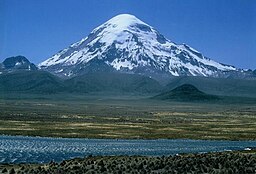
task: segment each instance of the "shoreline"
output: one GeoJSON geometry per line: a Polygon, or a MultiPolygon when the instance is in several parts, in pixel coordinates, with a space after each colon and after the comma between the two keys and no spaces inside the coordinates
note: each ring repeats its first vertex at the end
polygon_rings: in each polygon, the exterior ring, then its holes
{"type": "Polygon", "coordinates": [[[103,137],[99,137],[91,138],[93,137],[88,138],[84,137],[70,137],[46,136],[42,136],[24,135],[20,135],[4,134],[0,134],[0,136],[13,137],[19,137],[34,138],[51,139],[70,139],[93,140],[125,140],[123,141],[130,140],[146,140],[148,141],[153,140],[151,141],[158,140],[184,140],[201,141],[231,141],[235,142],[244,141],[256,141],[256,139],[204,139],[180,138],[119,138],[103,137]]]}

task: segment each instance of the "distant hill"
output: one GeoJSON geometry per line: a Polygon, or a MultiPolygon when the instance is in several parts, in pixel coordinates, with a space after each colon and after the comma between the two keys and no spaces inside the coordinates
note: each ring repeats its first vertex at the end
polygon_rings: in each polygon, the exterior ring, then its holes
{"type": "Polygon", "coordinates": [[[218,100],[219,98],[219,97],[212,95],[207,94],[199,90],[194,86],[189,84],[183,84],[183,85],[176,87],[176,88],[166,92],[164,92],[152,98],[155,99],[165,100],[182,101],[205,101],[218,100]]]}
{"type": "Polygon", "coordinates": [[[223,96],[231,96],[248,97],[252,97],[256,98],[256,80],[254,79],[248,80],[242,79],[216,78],[196,77],[174,77],[167,85],[164,91],[169,91],[167,90],[173,89],[184,84],[190,84],[194,86],[200,90],[208,94],[218,95],[223,96]]]}

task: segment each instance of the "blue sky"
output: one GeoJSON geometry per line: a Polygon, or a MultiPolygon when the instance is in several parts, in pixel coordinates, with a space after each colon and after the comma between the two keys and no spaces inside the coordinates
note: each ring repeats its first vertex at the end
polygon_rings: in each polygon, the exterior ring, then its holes
{"type": "Polygon", "coordinates": [[[9,56],[23,55],[36,64],[48,58],[60,50],[81,39],[88,35],[91,30],[116,15],[123,13],[133,14],[159,31],[167,38],[176,43],[185,43],[198,50],[207,56],[219,62],[234,65],[240,68],[247,68],[256,69],[256,0],[144,0],[0,0],[0,61],[9,56]]]}

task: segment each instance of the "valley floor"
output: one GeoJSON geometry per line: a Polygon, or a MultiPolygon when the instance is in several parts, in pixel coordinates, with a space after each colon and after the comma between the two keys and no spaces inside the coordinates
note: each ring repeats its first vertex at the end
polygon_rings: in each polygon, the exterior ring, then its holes
{"type": "Polygon", "coordinates": [[[60,163],[51,162],[48,164],[13,164],[0,165],[0,173],[13,173],[11,174],[20,173],[34,174],[57,173],[86,173],[90,174],[95,173],[157,173],[213,173],[217,174],[220,173],[235,173],[239,174],[246,173],[256,173],[256,154],[254,150],[250,151],[208,153],[204,154],[187,154],[171,156],[154,157],[138,156],[91,156],[83,158],[77,158],[70,160],[63,161],[60,163]]]}
{"type": "Polygon", "coordinates": [[[149,96],[115,95],[98,94],[96,95],[43,95],[13,94],[9,95],[0,96],[0,134],[13,135],[43,136],[50,137],[70,137],[93,138],[151,139],[165,138],[173,139],[177,138],[200,139],[250,140],[256,140],[256,106],[255,102],[248,102],[238,99],[231,100],[227,102],[204,103],[206,102],[196,103],[172,102],[149,99],[149,96]]]}

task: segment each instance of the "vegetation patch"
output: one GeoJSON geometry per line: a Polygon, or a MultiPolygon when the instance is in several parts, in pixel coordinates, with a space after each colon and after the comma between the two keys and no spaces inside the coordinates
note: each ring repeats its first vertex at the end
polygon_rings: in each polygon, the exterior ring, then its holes
{"type": "Polygon", "coordinates": [[[171,156],[154,157],[144,156],[91,156],[83,158],[77,158],[63,161],[59,163],[53,162],[53,161],[47,164],[6,164],[0,165],[0,173],[22,173],[33,174],[56,173],[101,173],[145,173],[193,173],[256,173],[256,156],[255,151],[251,151],[231,152],[224,152],[200,154],[186,154],[171,156]]]}

